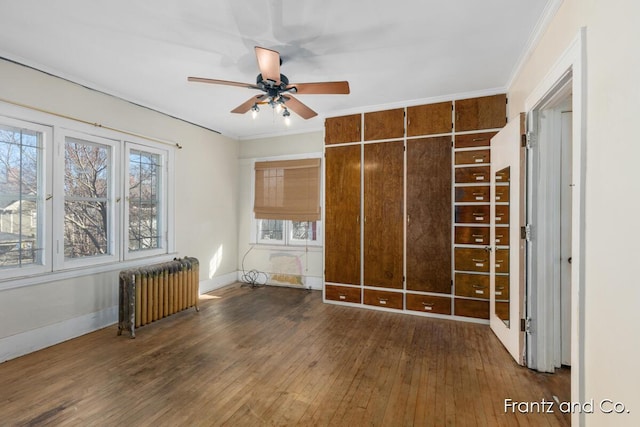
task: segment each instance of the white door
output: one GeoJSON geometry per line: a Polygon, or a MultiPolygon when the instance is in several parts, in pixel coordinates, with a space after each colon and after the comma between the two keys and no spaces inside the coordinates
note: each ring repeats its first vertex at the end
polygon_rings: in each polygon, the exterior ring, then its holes
{"type": "Polygon", "coordinates": [[[521,226],[525,225],[524,219],[525,213],[524,199],[525,195],[525,150],[522,146],[521,142],[524,135],[525,125],[524,115],[522,114],[510,122],[491,140],[491,196],[490,261],[490,327],[516,361],[521,365],[525,364],[525,344],[524,333],[521,329],[521,319],[524,319],[525,273],[525,240],[521,238],[521,226]]]}

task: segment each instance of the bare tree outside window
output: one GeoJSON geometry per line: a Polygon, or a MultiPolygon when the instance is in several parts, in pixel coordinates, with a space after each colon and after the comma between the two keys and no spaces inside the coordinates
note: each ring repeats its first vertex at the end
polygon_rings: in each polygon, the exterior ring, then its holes
{"type": "Polygon", "coordinates": [[[162,166],[162,157],[158,154],[131,149],[129,157],[129,251],[137,251],[162,247],[160,216],[161,208],[160,193],[162,166]]]}
{"type": "Polygon", "coordinates": [[[108,238],[109,226],[109,196],[110,174],[109,166],[110,158],[110,147],[71,138],[67,138],[65,145],[65,169],[64,182],[65,192],[64,215],[64,253],[66,258],[75,258],[108,254],[110,250],[108,238]]]}
{"type": "Polygon", "coordinates": [[[39,176],[41,165],[42,134],[36,131],[4,125],[0,125],[0,267],[19,267],[41,262],[42,252],[41,247],[42,240],[40,231],[37,225],[40,214],[38,197],[39,189],[39,176]]]}

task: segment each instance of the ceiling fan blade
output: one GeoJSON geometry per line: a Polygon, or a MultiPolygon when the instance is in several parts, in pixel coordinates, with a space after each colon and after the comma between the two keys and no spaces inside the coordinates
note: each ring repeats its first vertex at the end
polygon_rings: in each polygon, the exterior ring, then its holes
{"type": "Polygon", "coordinates": [[[338,81],[336,82],[326,82],[304,83],[296,83],[288,85],[286,89],[295,88],[295,93],[293,90],[292,93],[301,94],[350,94],[349,82],[345,81],[338,81]]]}
{"type": "Polygon", "coordinates": [[[257,95],[248,99],[248,100],[231,111],[232,113],[243,114],[249,111],[254,104],[258,103],[267,96],[263,94],[264,95],[257,95]]]}
{"type": "Polygon", "coordinates": [[[301,102],[295,98],[289,95],[284,96],[286,101],[285,104],[286,107],[294,112],[304,119],[308,119],[313,117],[317,115],[317,113],[301,102]]]}
{"type": "Polygon", "coordinates": [[[240,87],[261,90],[258,86],[252,84],[230,81],[222,80],[205,78],[197,77],[188,77],[188,82],[195,82],[224,85],[240,87]]]}
{"type": "Polygon", "coordinates": [[[258,64],[263,80],[272,80],[276,85],[280,85],[280,57],[279,52],[256,46],[255,51],[258,64]]]}

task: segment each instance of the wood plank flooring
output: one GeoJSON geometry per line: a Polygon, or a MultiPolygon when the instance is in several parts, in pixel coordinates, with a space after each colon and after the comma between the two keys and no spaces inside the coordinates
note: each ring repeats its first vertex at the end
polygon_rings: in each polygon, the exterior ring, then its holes
{"type": "Polygon", "coordinates": [[[206,426],[211,425],[246,426],[444,426],[544,426],[569,425],[569,417],[559,414],[513,414],[504,412],[504,400],[535,402],[557,396],[562,400],[569,401],[569,373],[565,370],[553,375],[536,373],[516,365],[487,326],[324,304],[318,291],[270,287],[251,289],[235,284],[201,297],[199,314],[190,309],[137,330],[136,339],[116,335],[116,325],[29,355],[0,364],[0,425],[206,426]]]}

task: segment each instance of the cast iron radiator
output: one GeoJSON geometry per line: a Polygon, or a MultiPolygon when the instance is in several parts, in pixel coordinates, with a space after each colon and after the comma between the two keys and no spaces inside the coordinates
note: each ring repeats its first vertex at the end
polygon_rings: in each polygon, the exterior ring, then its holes
{"type": "Polygon", "coordinates": [[[199,261],[192,257],[186,257],[168,262],[121,271],[119,275],[119,312],[118,335],[121,335],[123,330],[129,331],[131,338],[135,338],[135,328],[148,324],[154,321],[171,315],[179,311],[192,307],[199,311],[198,303],[199,293],[199,261]]]}

